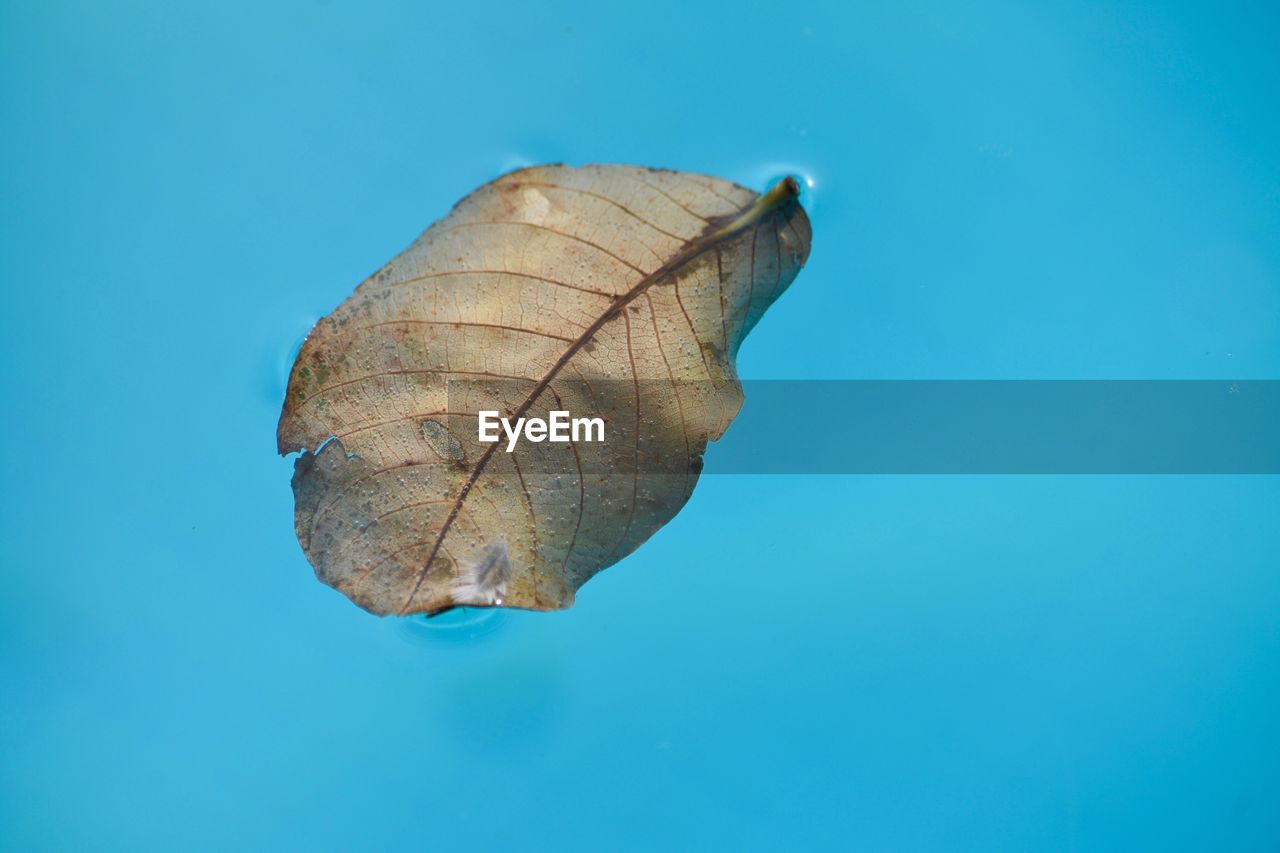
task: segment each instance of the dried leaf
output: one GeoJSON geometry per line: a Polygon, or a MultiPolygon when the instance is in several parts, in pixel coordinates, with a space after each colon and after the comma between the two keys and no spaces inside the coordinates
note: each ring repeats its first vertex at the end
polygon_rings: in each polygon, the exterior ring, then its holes
{"type": "Polygon", "coordinates": [[[745,335],[795,276],[809,254],[810,231],[794,179],[785,179],[763,196],[716,177],[600,164],[579,168],[547,166],[516,171],[476,190],[314,328],[294,364],[278,432],[280,453],[301,452],[293,475],[297,535],[319,578],[375,614],[437,613],[461,604],[547,610],[571,606],[575,591],[595,573],[628,555],[681,509],[696,482],[706,444],[720,436],[742,403],[733,359],[745,335]],[[514,449],[478,441],[477,414],[484,409],[526,418],[556,410],[602,414],[609,426],[604,442],[561,444],[523,442],[514,449]]]}

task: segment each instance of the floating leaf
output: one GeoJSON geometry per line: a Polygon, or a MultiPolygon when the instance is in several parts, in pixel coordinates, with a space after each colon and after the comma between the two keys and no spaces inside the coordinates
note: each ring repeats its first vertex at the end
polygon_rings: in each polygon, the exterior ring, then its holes
{"type": "Polygon", "coordinates": [[[278,433],[280,453],[300,452],[293,479],[298,539],[320,578],[375,614],[437,613],[458,605],[507,606],[544,610],[569,607],[578,588],[597,572],[628,555],[681,509],[696,481],[707,442],[720,436],[742,403],[733,359],[744,337],[795,276],[809,254],[810,228],[791,178],[762,195],[713,177],[630,166],[536,167],[505,175],[468,196],[314,328],[293,366],[278,433]],[[495,411],[508,418],[545,416],[555,410],[600,415],[608,426],[604,442],[521,443],[514,448],[479,441],[479,412],[495,411]]]}

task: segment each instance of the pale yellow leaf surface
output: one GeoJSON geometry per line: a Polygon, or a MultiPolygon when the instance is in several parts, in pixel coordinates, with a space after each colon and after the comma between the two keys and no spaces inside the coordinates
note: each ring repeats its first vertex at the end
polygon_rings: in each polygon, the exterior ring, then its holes
{"type": "Polygon", "coordinates": [[[616,165],[554,166],[512,172],[470,194],[313,328],[293,367],[278,433],[280,453],[300,452],[293,481],[298,538],[319,579],[378,614],[436,613],[461,605],[554,609],[569,607],[583,582],[636,549],[681,509],[696,483],[707,443],[721,436],[743,401],[733,361],[745,335],[797,274],[809,253],[810,228],[790,178],[763,195],[714,177],[616,165]],[[607,423],[604,442],[520,443],[513,452],[478,439],[477,414],[487,409],[512,417],[545,417],[551,409],[602,416],[607,423]]]}

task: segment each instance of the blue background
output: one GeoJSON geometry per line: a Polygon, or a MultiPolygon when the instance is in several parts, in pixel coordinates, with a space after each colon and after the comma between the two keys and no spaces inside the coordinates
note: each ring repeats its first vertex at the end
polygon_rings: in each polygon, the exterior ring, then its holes
{"type": "Polygon", "coordinates": [[[4,440],[0,444],[0,847],[7,849],[826,849],[1265,850],[1280,844],[1280,477],[707,477],[682,515],[633,556],[588,584],[567,614],[510,613],[452,629],[374,619],[314,580],[292,533],[291,462],[274,456],[274,429],[291,351],[311,324],[472,187],[524,162],[618,161],[704,171],[758,186],[787,169],[812,178],[813,260],[745,345],[739,367],[747,378],[1280,378],[1280,24],[1272,3],[646,4],[5,2],[0,17],[4,440]]]}

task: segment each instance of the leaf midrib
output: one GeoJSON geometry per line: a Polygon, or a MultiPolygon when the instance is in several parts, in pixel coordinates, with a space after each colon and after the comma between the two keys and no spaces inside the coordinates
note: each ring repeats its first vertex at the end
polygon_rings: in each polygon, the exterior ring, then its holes
{"type": "MultiPolygon", "coordinates": [[[[611,320],[625,307],[659,281],[673,274],[686,264],[760,221],[767,214],[795,198],[796,190],[785,179],[767,193],[760,195],[736,214],[710,222],[702,234],[687,242],[672,258],[641,278],[632,288],[615,298],[596,320],[571,342],[565,351],[537,382],[526,398],[509,417],[515,419],[523,417],[568,362],[611,320]],[[787,192],[778,194],[785,184],[787,192]],[[727,223],[718,228],[716,222],[727,223]]],[[[422,586],[447,534],[471,491],[497,449],[499,444],[490,444],[477,461],[460,490],[432,543],[431,549],[400,609],[400,615],[406,615],[422,586]]],[[[451,603],[427,613],[434,616],[457,605],[451,603]]]]}

